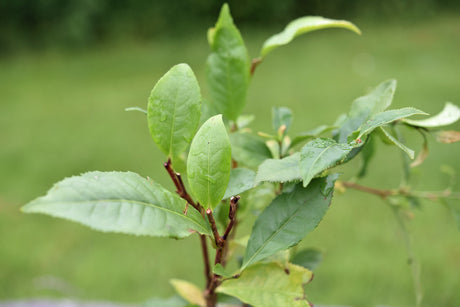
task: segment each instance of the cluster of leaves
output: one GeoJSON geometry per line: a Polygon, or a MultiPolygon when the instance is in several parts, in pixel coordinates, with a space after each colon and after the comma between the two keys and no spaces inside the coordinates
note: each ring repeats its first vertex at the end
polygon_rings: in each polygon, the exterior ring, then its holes
{"type": "MultiPolygon", "coordinates": [[[[208,38],[211,49],[207,62],[207,79],[210,99],[202,99],[198,82],[191,68],[186,64],[175,65],[158,81],[151,93],[146,111],[149,129],[154,141],[167,157],[166,168],[177,189],[175,194],[153,181],[131,172],[91,172],[68,178],[54,185],[46,194],[23,207],[24,212],[42,213],[78,222],[100,231],[142,235],[182,238],[196,233],[200,234],[207,281],[205,291],[186,281],[172,280],[172,284],[183,299],[174,298],[168,301],[151,300],[150,306],[184,305],[212,306],[230,296],[241,302],[255,306],[310,306],[302,287],[312,279],[312,272],[320,257],[316,250],[304,250],[292,253],[290,248],[296,245],[320,223],[329,208],[338,177],[333,168],[351,160],[361,153],[366,162],[371,158],[376,137],[398,147],[414,160],[414,151],[405,146],[398,128],[404,126],[420,131],[423,135],[441,126],[451,124],[460,118],[460,109],[449,103],[439,115],[423,120],[410,120],[410,116],[427,114],[414,108],[389,109],[396,87],[395,80],[385,81],[368,94],[355,100],[348,114],[343,115],[331,126],[321,126],[291,138],[288,134],[292,121],[292,112],[286,107],[273,108],[273,133],[253,134],[247,127],[255,117],[241,114],[246,102],[247,88],[256,68],[273,49],[291,42],[298,35],[323,28],[338,27],[360,33],[358,28],[349,22],[318,17],[303,17],[292,22],[280,33],[271,37],[264,43],[259,57],[251,62],[243,40],[231,17],[228,6],[224,4],[215,27],[208,31],[208,38]],[[238,211],[238,222],[243,222],[247,214],[256,214],[257,218],[250,234],[236,239],[232,236],[238,211]],[[243,247],[244,253],[236,271],[230,272],[226,266],[230,256],[239,253],[243,247]],[[215,266],[211,271],[207,246],[209,238],[216,250],[215,266]],[[184,170],[182,174],[175,172],[174,168],[184,170]],[[186,183],[181,179],[184,174],[187,178],[186,183]]],[[[451,142],[459,140],[459,132],[436,132],[440,141],[451,142]]],[[[422,152],[412,165],[420,164],[427,152],[422,152]]],[[[366,173],[367,162],[363,164],[360,177],[366,173]]]]}

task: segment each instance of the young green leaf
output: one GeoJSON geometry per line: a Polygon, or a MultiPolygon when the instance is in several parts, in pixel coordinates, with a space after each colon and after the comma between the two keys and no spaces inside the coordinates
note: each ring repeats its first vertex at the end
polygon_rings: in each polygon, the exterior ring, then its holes
{"type": "Polygon", "coordinates": [[[353,147],[347,144],[342,143],[338,143],[332,139],[326,138],[318,138],[306,144],[302,149],[300,155],[300,171],[303,181],[303,186],[305,187],[309,184],[313,177],[319,174],[323,171],[338,164],[349,154],[353,147]]]}
{"type": "Polygon", "coordinates": [[[414,115],[420,114],[423,115],[427,115],[427,113],[417,109],[409,107],[404,108],[392,110],[388,110],[377,114],[362,124],[359,129],[359,135],[356,137],[359,139],[373,131],[376,128],[387,124],[400,119],[414,115]]]}
{"type": "Polygon", "coordinates": [[[67,178],[57,183],[48,191],[47,195],[34,200],[23,207],[22,211],[28,213],[40,213],[71,220],[104,232],[116,232],[136,235],[165,236],[181,238],[189,236],[194,230],[203,234],[210,234],[209,226],[199,213],[194,210],[189,210],[188,214],[184,216],[185,201],[162,187],[157,183],[148,180],[134,173],[128,172],[90,172],[77,176],[67,178]]]}
{"type": "Polygon", "coordinates": [[[457,106],[447,101],[443,110],[438,114],[434,116],[422,120],[418,120],[404,119],[404,122],[412,126],[422,127],[427,128],[431,128],[435,127],[446,126],[452,124],[460,119],[460,108],[457,106]]]}
{"type": "Polygon", "coordinates": [[[412,159],[414,159],[414,151],[406,146],[400,142],[389,132],[383,127],[379,127],[380,130],[385,137],[393,144],[397,146],[402,150],[412,159]]]}
{"type": "Polygon", "coordinates": [[[316,16],[305,16],[292,21],[288,24],[282,32],[272,36],[264,42],[261,52],[261,57],[264,58],[270,52],[280,46],[288,44],[296,37],[302,34],[317,30],[329,28],[344,28],[352,31],[358,34],[362,33],[353,23],[343,20],[334,20],[316,16]]]}
{"type": "Polygon", "coordinates": [[[292,155],[286,157],[282,159],[267,159],[259,166],[255,181],[256,186],[260,182],[266,181],[271,182],[288,182],[302,179],[300,171],[300,153],[295,153],[292,155]]]}
{"type": "Polygon", "coordinates": [[[231,273],[219,263],[216,263],[213,269],[213,273],[221,276],[226,278],[230,278],[233,277],[234,274],[231,273]]]}
{"type": "Polygon", "coordinates": [[[272,158],[271,153],[264,141],[259,137],[255,135],[249,133],[243,132],[238,132],[229,134],[230,141],[232,145],[232,156],[235,161],[242,165],[246,166],[250,168],[257,168],[264,160],[272,158]]]}
{"type": "Polygon", "coordinates": [[[273,107],[272,110],[272,122],[275,133],[276,131],[277,133],[280,128],[280,127],[284,125],[286,127],[284,133],[286,133],[290,127],[292,120],[292,112],[289,108],[285,107],[273,107]]]}
{"type": "Polygon", "coordinates": [[[340,143],[346,143],[350,134],[354,132],[365,122],[372,117],[388,108],[392,101],[396,87],[396,80],[388,80],[380,84],[367,95],[358,98],[353,102],[350,110],[346,117],[340,125],[337,133],[336,140],[340,143]]]}
{"type": "Polygon", "coordinates": [[[228,5],[224,4],[222,8],[217,22],[214,29],[208,32],[208,38],[210,45],[212,51],[207,60],[207,68],[206,72],[211,100],[210,102],[217,113],[223,114],[224,118],[236,121],[242,110],[245,105],[247,92],[250,76],[250,70],[249,57],[243,40],[238,30],[233,22],[228,5]]]}
{"type": "Polygon", "coordinates": [[[196,286],[196,285],[187,281],[176,279],[171,279],[170,282],[171,284],[174,288],[177,293],[188,302],[192,304],[195,304],[201,307],[207,306],[206,305],[206,304],[203,294],[202,290],[196,286]]]}
{"type": "Polygon", "coordinates": [[[157,83],[153,89],[149,98],[148,109],[148,123],[151,135],[154,141],[157,145],[173,162],[187,147],[191,141],[199,124],[200,116],[201,97],[199,85],[193,72],[187,64],[178,64],[169,70],[157,83]]]}
{"type": "Polygon", "coordinates": [[[231,170],[230,175],[228,186],[223,199],[226,199],[244,192],[252,188],[253,188],[256,175],[254,171],[249,169],[243,168],[236,168],[231,170]]]}
{"type": "Polygon", "coordinates": [[[214,208],[222,199],[224,195],[229,181],[231,165],[231,146],[221,115],[217,115],[207,120],[201,127],[193,139],[190,149],[187,164],[187,172],[191,191],[200,203],[206,208],[214,208]]]}
{"type": "Polygon", "coordinates": [[[329,189],[329,194],[324,195],[324,187],[323,183],[329,179],[327,177],[313,180],[307,188],[303,188],[301,184],[296,185],[293,191],[288,193],[283,193],[277,196],[267,208],[260,214],[255,223],[248,243],[243,262],[242,269],[277,252],[288,248],[297,244],[320,223],[328,208],[333,194],[333,189],[329,189]]]}
{"type": "Polygon", "coordinates": [[[332,131],[338,127],[335,126],[322,125],[308,131],[303,132],[298,135],[292,140],[291,147],[294,147],[299,144],[309,139],[317,137],[322,134],[332,131]]]}
{"type": "Polygon", "coordinates": [[[247,268],[239,278],[226,280],[217,288],[217,292],[227,294],[236,297],[245,303],[255,307],[278,307],[282,306],[297,307],[309,307],[311,306],[306,299],[303,286],[309,282],[312,278],[312,272],[302,267],[289,263],[287,267],[284,267],[279,264],[274,262],[268,263],[259,263],[247,268]]]}
{"type": "Polygon", "coordinates": [[[318,267],[322,260],[322,254],[319,250],[311,248],[309,248],[300,251],[296,253],[291,262],[294,264],[307,268],[309,270],[313,271],[318,267]]]}

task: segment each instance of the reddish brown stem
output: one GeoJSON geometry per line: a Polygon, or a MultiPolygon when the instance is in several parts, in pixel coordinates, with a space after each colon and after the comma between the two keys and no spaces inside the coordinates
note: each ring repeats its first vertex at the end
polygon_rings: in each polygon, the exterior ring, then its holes
{"type": "Polygon", "coordinates": [[[340,184],[347,188],[349,188],[357,190],[371,194],[378,196],[384,199],[385,199],[390,196],[395,195],[395,191],[391,190],[385,190],[373,188],[361,185],[352,182],[348,182],[344,181],[346,182],[340,182],[340,184]]]}
{"type": "Polygon", "coordinates": [[[262,58],[254,58],[251,63],[250,72],[251,77],[253,75],[254,75],[256,67],[262,62],[262,58]]]}
{"type": "Polygon", "coordinates": [[[223,246],[224,242],[224,241],[220,235],[219,234],[217,229],[217,225],[213,216],[212,211],[211,209],[207,209],[206,212],[206,214],[211,225],[211,227],[217,248],[221,248],[223,246]]]}

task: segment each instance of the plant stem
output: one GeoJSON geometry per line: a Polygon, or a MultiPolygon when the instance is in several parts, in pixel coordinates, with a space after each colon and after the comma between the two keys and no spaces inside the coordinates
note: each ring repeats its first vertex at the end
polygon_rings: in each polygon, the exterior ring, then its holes
{"type": "Polygon", "coordinates": [[[253,75],[254,75],[256,67],[262,62],[262,58],[254,58],[251,63],[250,72],[251,77],[253,75]]]}
{"type": "MultiPolygon", "coordinates": [[[[164,166],[174,184],[176,188],[176,193],[182,198],[187,201],[187,206],[183,213],[186,214],[189,203],[195,209],[204,217],[204,210],[202,206],[198,203],[194,202],[191,197],[186,190],[185,186],[180,173],[173,171],[172,164],[170,158],[164,165],[164,166]]],[[[200,239],[201,247],[203,257],[204,267],[204,272],[206,280],[206,287],[210,286],[212,279],[212,275],[210,266],[209,255],[206,238],[206,236],[199,234],[200,239]]]]}
{"type": "Polygon", "coordinates": [[[386,190],[378,189],[361,185],[351,182],[341,181],[337,183],[340,187],[341,184],[344,187],[353,189],[371,194],[378,196],[384,199],[388,197],[388,196],[392,196],[398,194],[393,190],[386,190]]]}

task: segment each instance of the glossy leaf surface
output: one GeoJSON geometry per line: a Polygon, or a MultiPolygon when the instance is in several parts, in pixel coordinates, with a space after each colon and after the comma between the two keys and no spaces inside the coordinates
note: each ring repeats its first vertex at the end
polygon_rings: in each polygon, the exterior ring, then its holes
{"type": "Polygon", "coordinates": [[[434,116],[421,120],[417,120],[405,119],[404,122],[410,125],[420,127],[430,128],[444,126],[449,125],[454,123],[460,119],[460,108],[449,102],[445,104],[444,109],[438,114],[434,116]]]}
{"type": "Polygon", "coordinates": [[[208,38],[212,53],[208,56],[206,73],[211,99],[212,109],[221,114],[227,119],[235,121],[240,114],[245,104],[248,85],[250,76],[249,71],[250,67],[248,54],[243,40],[238,30],[233,22],[228,5],[224,4],[222,8],[217,22],[215,26],[209,33],[208,38]]]}
{"type": "Polygon", "coordinates": [[[299,152],[292,155],[281,159],[267,159],[259,166],[255,181],[257,184],[264,181],[273,182],[288,182],[302,179],[300,171],[300,156],[299,152]]]}
{"type": "Polygon", "coordinates": [[[157,83],[153,89],[149,98],[147,114],[149,128],[152,138],[157,145],[173,162],[187,147],[191,141],[195,133],[199,123],[200,118],[201,98],[200,89],[194,73],[187,64],[178,64],[169,70],[157,83]]]}
{"type": "Polygon", "coordinates": [[[396,80],[388,80],[380,84],[367,95],[357,98],[352,104],[350,111],[340,125],[336,138],[339,143],[347,143],[349,135],[357,130],[365,122],[372,117],[388,108],[392,101],[396,87],[396,80]]]}
{"type": "Polygon", "coordinates": [[[231,170],[230,175],[228,186],[223,199],[226,199],[244,192],[252,188],[253,188],[255,180],[256,173],[252,170],[244,168],[236,168],[231,170]]]}
{"type": "Polygon", "coordinates": [[[283,31],[271,37],[264,42],[261,52],[261,57],[263,58],[270,52],[280,46],[285,45],[289,43],[296,37],[302,34],[317,30],[329,28],[344,28],[352,31],[358,34],[361,34],[360,30],[353,24],[347,21],[343,20],[334,20],[321,17],[317,16],[306,16],[294,20],[287,25],[283,31]]]}
{"type": "Polygon", "coordinates": [[[225,193],[229,181],[231,165],[231,146],[221,115],[217,115],[207,120],[201,127],[193,139],[190,149],[187,164],[187,171],[190,187],[192,192],[199,202],[206,208],[214,208],[222,199],[225,193]]]}
{"type": "Polygon", "coordinates": [[[353,148],[347,144],[338,143],[332,139],[324,138],[318,138],[306,144],[302,149],[300,155],[300,170],[304,187],[308,185],[314,176],[329,168],[334,166],[342,161],[353,148]]]}
{"type": "Polygon", "coordinates": [[[301,184],[297,184],[292,192],[279,194],[272,202],[259,216],[254,225],[245,254],[242,269],[277,252],[288,248],[298,243],[319,224],[328,209],[334,189],[330,189],[328,194],[324,195],[324,183],[328,181],[327,177],[313,180],[307,188],[303,188],[301,184]]]}
{"type": "Polygon", "coordinates": [[[229,136],[232,146],[232,156],[235,161],[244,166],[251,168],[257,168],[264,160],[272,158],[270,151],[263,140],[259,137],[255,135],[249,133],[243,132],[238,132],[232,133],[229,136]]]}
{"type": "Polygon", "coordinates": [[[270,263],[259,263],[247,268],[239,278],[226,280],[217,288],[217,292],[224,293],[238,298],[243,302],[255,307],[278,307],[282,306],[299,307],[309,307],[311,306],[305,297],[303,286],[309,282],[312,278],[312,272],[304,268],[290,263],[286,268],[276,263],[272,262],[270,263]]]}
{"type": "Polygon", "coordinates": [[[189,209],[188,215],[184,215],[185,201],[162,187],[157,183],[148,180],[134,173],[128,172],[89,172],[79,176],[69,177],[57,183],[48,191],[47,195],[34,200],[22,208],[23,213],[41,213],[74,221],[103,232],[114,232],[137,235],[164,236],[182,238],[188,236],[195,231],[205,234],[210,234],[209,226],[199,213],[189,209]]]}

